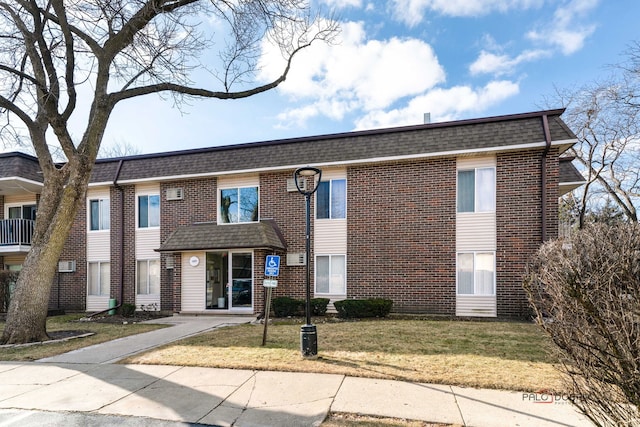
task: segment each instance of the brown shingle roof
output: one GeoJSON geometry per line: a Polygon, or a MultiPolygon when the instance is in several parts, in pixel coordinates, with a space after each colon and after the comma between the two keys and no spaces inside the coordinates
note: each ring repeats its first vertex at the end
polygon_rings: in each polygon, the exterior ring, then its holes
{"type": "Polygon", "coordinates": [[[254,249],[261,248],[285,250],[286,245],[282,236],[275,223],[269,220],[252,223],[218,225],[214,223],[200,223],[181,227],[175,230],[159,248],[158,252],[175,252],[197,250],[233,249],[250,248],[254,249]]]}
{"type": "Polygon", "coordinates": [[[12,152],[8,153],[1,153],[0,158],[0,178],[13,177],[18,177],[42,183],[43,182],[43,178],[37,158],[20,152],[12,152]]]}
{"type": "Polygon", "coordinates": [[[460,151],[496,150],[541,143],[545,141],[541,117],[548,115],[552,141],[568,141],[568,147],[576,137],[560,119],[563,109],[487,118],[345,133],[201,149],[125,157],[121,159],[99,160],[95,165],[91,182],[112,182],[117,174],[119,182],[203,174],[220,174],[259,169],[291,168],[308,164],[332,164],[407,156],[428,156],[460,151]]]}

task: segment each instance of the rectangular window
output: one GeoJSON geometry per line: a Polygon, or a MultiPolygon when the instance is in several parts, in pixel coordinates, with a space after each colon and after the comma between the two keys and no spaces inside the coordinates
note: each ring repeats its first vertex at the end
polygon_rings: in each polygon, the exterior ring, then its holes
{"type": "Polygon", "coordinates": [[[239,188],[220,189],[220,207],[219,211],[220,219],[220,224],[256,222],[259,220],[259,198],[258,187],[243,187],[239,188]]]}
{"type": "Polygon", "coordinates": [[[336,180],[324,181],[319,183],[316,196],[316,215],[317,219],[342,219],[346,218],[346,179],[334,179],[336,180]]]}
{"type": "Polygon", "coordinates": [[[458,281],[458,294],[465,295],[495,295],[495,254],[492,252],[470,252],[468,253],[458,253],[457,275],[458,281]]]}
{"type": "Polygon", "coordinates": [[[323,255],[316,257],[316,271],[315,292],[319,294],[331,294],[342,295],[346,294],[346,259],[345,255],[323,255]]]}
{"type": "Polygon", "coordinates": [[[138,197],[138,227],[141,228],[160,227],[160,195],[142,195],[138,197]]]}
{"type": "Polygon", "coordinates": [[[94,231],[97,230],[110,230],[110,199],[94,199],[89,201],[90,207],[90,230],[94,231]]]}
{"type": "Polygon", "coordinates": [[[496,176],[496,171],[494,167],[488,168],[479,168],[468,170],[458,170],[457,195],[457,212],[495,212],[496,190],[495,182],[496,176]]]}
{"type": "Polygon", "coordinates": [[[160,294],[160,260],[137,260],[137,270],[136,289],[138,295],[156,295],[160,294]]]}
{"type": "Polygon", "coordinates": [[[109,296],[110,284],[110,262],[89,262],[88,267],[88,295],[93,296],[109,296]]]}

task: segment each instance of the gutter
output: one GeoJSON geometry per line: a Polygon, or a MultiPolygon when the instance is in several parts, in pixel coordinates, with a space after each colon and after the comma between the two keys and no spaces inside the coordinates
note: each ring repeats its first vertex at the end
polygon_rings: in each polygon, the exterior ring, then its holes
{"type": "Polygon", "coordinates": [[[541,231],[541,239],[543,243],[547,241],[547,213],[546,209],[547,195],[547,191],[546,184],[547,186],[546,166],[547,156],[551,147],[551,138],[548,118],[548,114],[542,114],[542,123],[545,141],[546,144],[542,155],[540,168],[541,176],[541,218],[542,222],[541,231]]]}

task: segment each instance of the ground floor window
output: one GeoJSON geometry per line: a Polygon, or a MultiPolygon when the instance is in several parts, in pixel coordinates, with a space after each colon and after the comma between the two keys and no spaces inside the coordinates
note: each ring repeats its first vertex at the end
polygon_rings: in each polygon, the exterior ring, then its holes
{"type": "Polygon", "coordinates": [[[88,262],[88,295],[93,296],[109,296],[110,288],[110,262],[88,262]]]}
{"type": "Polygon", "coordinates": [[[320,294],[327,294],[346,295],[346,255],[318,255],[316,258],[315,269],[316,273],[315,282],[315,293],[320,294]]]}
{"type": "Polygon", "coordinates": [[[154,260],[137,260],[137,285],[136,287],[138,295],[156,295],[160,294],[160,262],[159,258],[154,260]]]}
{"type": "Polygon", "coordinates": [[[463,253],[458,253],[457,262],[457,293],[461,295],[495,295],[495,252],[465,252],[463,253]]]}

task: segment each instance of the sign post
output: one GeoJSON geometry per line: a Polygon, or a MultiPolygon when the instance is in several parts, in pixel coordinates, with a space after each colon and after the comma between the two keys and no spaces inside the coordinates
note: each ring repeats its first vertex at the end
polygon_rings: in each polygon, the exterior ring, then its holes
{"type": "Polygon", "coordinates": [[[265,262],[265,278],[263,281],[263,285],[266,289],[267,295],[266,294],[265,306],[264,329],[263,333],[262,346],[266,346],[267,334],[271,302],[272,290],[273,288],[277,287],[277,279],[273,279],[279,275],[280,256],[275,255],[267,255],[265,262]]]}

